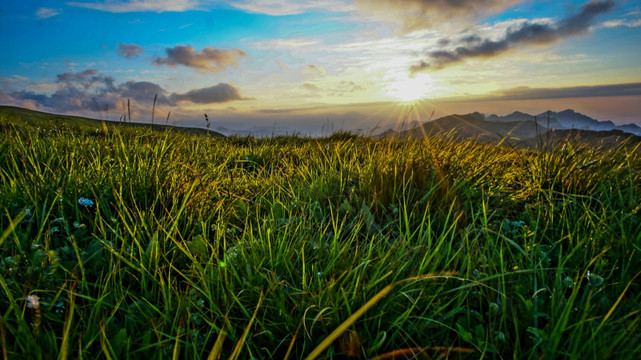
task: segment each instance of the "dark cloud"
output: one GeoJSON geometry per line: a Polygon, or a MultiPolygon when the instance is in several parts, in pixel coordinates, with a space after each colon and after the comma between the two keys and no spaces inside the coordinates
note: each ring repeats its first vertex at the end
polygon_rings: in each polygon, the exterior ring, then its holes
{"type": "Polygon", "coordinates": [[[18,103],[29,102],[36,104],[40,107],[46,108],[58,112],[64,112],[86,110],[96,111],[97,110],[92,96],[72,87],[62,87],[50,96],[44,94],[40,94],[29,91],[24,91],[14,92],[9,95],[18,103]]]}
{"type": "Polygon", "coordinates": [[[446,46],[450,44],[451,40],[446,38],[443,38],[438,40],[438,45],[442,46],[446,46]]]}
{"type": "Polygon", "coordinates": [[[525,22],[520,28],[514,30],[508,28],[505,38],[502,42],[506,42],[506,45],[522,43],[529,44],[542,44],[551,43],[561,38],[561,32],[556,29],[552,26],[548,24],[542,24],[525,22]]]}
{"type": "Polygon", "coordinates": [[[234,48],[230,50],[223,50],[207,47],[197,53],[192,46],[185,46],[179,45],[172,48],[165,48],[167,56],[166,58],[159,57],[153,60],[153,64],[157,66],[166,65],[173,68],[177,65],[181,65],[201,71],[217,72],[222,70],[229,66],[237,66],[242,59],[248,56],[244,51],[234,48]]]}
{"type": "MultiPolygon", "coordinates": [[[[464,37],[461,40],[461,42],[468,43],[474,43],[479,42],[482,40],[479,36],[475,35],[472,35],[464,37]]],[[[450,41],[447,39],[442,39],[439,41],[439,45],[444,46],[449,45],[450,41]],[[446,40],[446,42],[442,41],[445,40],[446,40]]]]}
{"type": "Polygon", "coordinates": [[[149,110],[156,97],[156,105],[176,106],[181,102],[190,102],[196,104],[204,104],[223,103],[238,100],[250,100],[240,95],[240,90],[232,85],[223,83],[205,88],[192,90],[185,93],[170,93],[161,86],[152,82],[144,81],[132,81],[116,84],[113,78],[106,76],[95,70],[91,69],[80,72],[57,74],[57,86],[53,94],[46,94],[29,91],[0,91],[0,103],[4,103],[58,113],[78,113],[91,116],[98,112],[105,116],[105,110],[110,109],[112,115],[124,110],[126,100],[131,99],[133,112],[143,113],[149,110]]]}
{"type": "Polygon", "coordinates": [[[20,91],[9,93],[16,103],[30,103],[41,107],[60,112],[76,111],[81,110],[89,110],[98,111],[94,98],[99,98],[103,100],[103,105],[113,108],[113,102],[110,101],[110,94],[116,90],[113,77],[105,76],[94,69],[89,69],[84,71],[75,73],[63,73],[56,76],[57,89],[50,95],[37,93],[29,91],[20,91]]]}
{"type": "Polygon", "coordinates": [[[577,35],[586,32],[589,28],[593,19],[598,15],[612,10],[616,5],[614,0],[599,1],[593,0],[584,5],[579,13],[573,16],[568,17],[560,21],[558,26],[559,32],[563,35],[577,35]]]}
{"type": "Polygon", "coordinates": [[[135,57],[144,52],[143,48],[135,44],[130,44],[118,43],[116,51],[118,55],[126,58],[129,59],[135,58],[135,57]]]}
{"type": "Polygon", "coordinates": [[[544,99],[567,98],[598,97],[629,96],[637,96],[641,95],[641,83],[629,83],[625,84],[615,84],[591,86],[584,86],[557,88],[540,88],[520,87],[500,91],[489,97],[488,100],[525,100],[544,99]]]}
{"type": "Polygon", "coordinates": [[[89,69],[82,72],[76,73],[64,73],[56,75],[57,79],[57,82],[62,83],[86,83],[93,76],[97,75],[97,70],[89,69]]]}
{"type": "Polygon", "coordinates": [[[467,58],[495,56],[519,45],[539,45],[553,43],[565,37],[580,35],[588,32],[592,21],[597,15],[610,11],[614,8],[615,2],[611,0],[597,1],[593,0],[583,6],[577,14],[569,16],[553,24],[525,22],[516,28],[508,28],[503,38],[499,40],[482,39],[475,35],[464,37],[460,41],[463,45],[457,47],[452,50],[441,50],[428,53],[428,60],[423,60],[412,66],[411,70],[415,72],[430,69],[439,69],[450,64],[460,62],[467,58]]]}
{"type": "Polygon", "coordinates": [[[232,85],[224,83],[220,83],[210,87],[199,89],[195,89],[182,94],[174,93],[170,97],[173,101],[180,102],[186,101],[199,104],[223,103],[235,100],[248,100],[240,95],[240,91],[232,85]]]}
{"type": "Polygon", "coordinates": [[[37,103],[43,104],[48,100],[48,96],[47,96],[43,94],[38,94],[30,91],[26,91],[22,90],[24,91],[11,92],[10,96],[16,99],[23,100],[31,100],[37,103]]]}
{"type": "Polygon", "coordinates": [[[114,82],[114,78],[110,76],[104,76],[94,69],[89,69],[84,71],[76,73],[64,73],[56,75],[57,83],[64,87],[81,87],[87,89],[92,87],[101,86],[105,88],[105,91],[112,91],[115,89],[114,82]]]}
{"type": "Polygon", "coordinates": [[[157,104],[175,105],[167,96],[167,91],[157,84],[143,81],[139,82],[130,81],[116,86],[114,78],[103,75],[93,68],[84,71],[75,73],[64,73],[56,75],[57,83],[57,89],[50,95],[26,91],[20,91],[9,93],[14,103],[19,104],[28,102],[40,108],[57,112],[101,111],[106,108],[113,109],[122,104],[122,99],[129,98],[140,104],[150,104],[158,93],[157,104]]]}
{"type": "Polygon", "coordinates": [[[359,10],[380,16],[387,20],[401,23],[403,33],[421,29],[430,28],[445,23],[456,21],[465,22],[483,15],[492,14],[523,1],[524,0],[402,0],[355,0],[355,4],[359,10]]]}
{"type": "Polygon", "coordinates": [[[131,98],[140,103],[152,103],[157,94],[157,103],[164,104],[173,105],[173,102],[166,96],[167,92],[160,86],[151,82],[143,81],[136,82],[132,81],[127,82],[119,85],[118,90],[119,95],[124,98],[131,98]]]}

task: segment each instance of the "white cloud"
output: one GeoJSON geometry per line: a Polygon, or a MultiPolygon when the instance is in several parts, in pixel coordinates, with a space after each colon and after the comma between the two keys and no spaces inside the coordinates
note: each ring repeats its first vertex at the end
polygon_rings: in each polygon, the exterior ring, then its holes
{"type": "Polygon", "coordinates": [[[25,82],[29,80],[29,78],[27,77],[22,76],[18,75],[12,75],[12,78],[17,80],[20,81],[25,82]]]}
{"type": "Polygon", "coordinates": [[[46,19],[60,14],[60,11],[56,9],[41,7],[36,12],[36,17],[40,19],[46,19]]]}
{"type": "Polygon", "coordinates": [[[277,38],[264,41],[257,42],[252,45],[253,48],[261,50],[284,49],[298,49],[304,47],[309,47],[314,46],[320,43],[320,40],[315,39],[295,38],[286,39],[284,38],[277,38]]]}
{"type": "Polygon", "coordinates": [[[343,0],[273,0],[234,0],[230,1],[214,0],[102,0],[104,1],[86,2],[79,2],[75,1],[67,2],[67,5],[72,6],[116,13],[133,12],[181,12],[191,10],[205,10],[218,3],[224,3],[248,12],[264,14],[275,16],[292,15],[312,11],[337,12],[345,12],[353,10],[353,6],[347,3],[343,0]]]}
{"type": "Polygon", "coordinates": [[[345,12],[353,10],[353,6],[341,0],[238,0],[231,3],[232,6],[249,12],[265,14],[274,16],[291,15],[312,11],[337,12],[345,12]]]}
{"type": "Polygon", "coordinates": [[[608,28],[620,27],[622,26],[631,28],[636,27],[640,27],[641,25],[641,19],[631,20],[624,20],[618,19],[620,20],[614,20],[603,22],[602,25],[603,27],[608,28]]]}

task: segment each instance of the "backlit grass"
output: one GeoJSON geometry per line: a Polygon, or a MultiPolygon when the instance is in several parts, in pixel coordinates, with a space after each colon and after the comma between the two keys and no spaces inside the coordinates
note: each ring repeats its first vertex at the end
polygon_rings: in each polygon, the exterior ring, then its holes
{"type": "Polygon", "coordinates": [[[377,140],[342,133],[319,139],[301,137],[249,138],[217,138],[122,126],[76,127],[0,114],[0,336],[3,358],[236,358],[240,359],[359,358],[638,358],[641,354],[641,160],[635,151],[623,148],[604,151],[564,144],[547,144],[538,151],[433,139],[422,142],[377,140]]]}

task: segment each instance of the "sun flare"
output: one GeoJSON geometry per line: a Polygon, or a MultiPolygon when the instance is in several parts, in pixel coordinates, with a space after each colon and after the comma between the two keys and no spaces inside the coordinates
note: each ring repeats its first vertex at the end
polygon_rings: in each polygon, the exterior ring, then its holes
{"type": "Polygon", "coordinates": [[[409,76],[406,72],[402,74],[397,74],[392,78],[390,83],[383,89],[383,93],[388,96],[392,97],[405,102],[413,101],[427,97],[435,91],[434,81],[429,74],[417,74],[413,76],[409,76]]]}

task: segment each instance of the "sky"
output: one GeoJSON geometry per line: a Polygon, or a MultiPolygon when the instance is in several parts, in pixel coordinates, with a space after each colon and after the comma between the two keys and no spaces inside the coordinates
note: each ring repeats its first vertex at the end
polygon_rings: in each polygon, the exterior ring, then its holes
{"type": "Polygon", "coordinates": [[[0,104],[119,121],[131,109],[131,121],[164,123],[189,126],[205,126],[205,113],[212,122],[212,129],[227,133],[287,133],[322,134],[338,130],[355,130],[374,133],[407,121],[423,121],[455,113],[483,112],[503,115],[516,111],[538,114],[547,110],[560,111],[570,108],[592,117],[621,124],[641,122],[641,1],[594,0],[590,1],[468,0],[91,0],[64,1],[1,0],[0,13],[0,104]]]}

